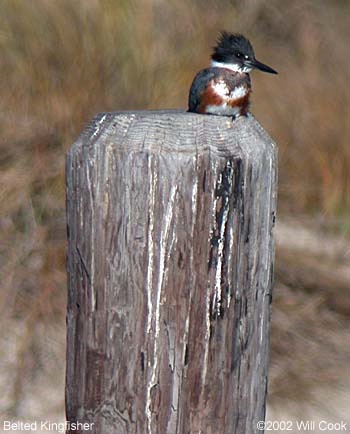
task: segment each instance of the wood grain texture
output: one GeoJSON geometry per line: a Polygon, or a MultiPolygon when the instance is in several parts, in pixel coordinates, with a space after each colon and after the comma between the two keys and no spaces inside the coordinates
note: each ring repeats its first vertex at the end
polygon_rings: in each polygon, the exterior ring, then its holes
{"type": "Polygon", "coordinates": [[[93,434],[249,434],[261,432],[256,427],[257,421],[264,419],[266,393],[270,308],[273,271],[273,242],[272,231],[275,217],[277,152],[275,144],[251,115],[233,121],[229,118],[186,113],[181,111],[142,111],[99,114],[87,127],[68,152],[66,171],[67,182],[68,284],[66,408],[68,421],[94,422],[93,434]]]}

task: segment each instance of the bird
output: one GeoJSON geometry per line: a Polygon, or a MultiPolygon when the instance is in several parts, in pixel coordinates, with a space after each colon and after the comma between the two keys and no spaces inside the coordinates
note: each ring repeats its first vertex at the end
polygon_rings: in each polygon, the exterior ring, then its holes
{"type": "Polygon", "coordinates": [[[251,89],[251,82],[249,74],[254,68],[267,73],[277,74],[277,71],[256,59],[253,48],[249,40],[241,34],[223,31],[219,36],[217,43],[212,52],[210,67],[200,70],[196,75],[189,90],[188,112],[213,115],[229,116],[234,119],[240,116],[247,115],[249,109],[251,89]]]}

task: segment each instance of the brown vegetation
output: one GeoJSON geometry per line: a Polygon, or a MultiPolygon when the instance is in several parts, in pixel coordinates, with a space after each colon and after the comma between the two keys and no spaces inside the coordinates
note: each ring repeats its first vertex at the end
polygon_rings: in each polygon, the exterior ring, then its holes
{"type": "MultiPolygon", "coordinates": [[[[63,404],[63,389],[65,286],[64,153],[85,123],[98,111],[147,108],[186,107],[188,89],[195,72],[206,65],[214,41],[220,29],[240,31],[250,38],[260,59],[279,70],[278,77],[253,72],[252,111],[280,146],[280,178],[279,207],[280,215],[307,215],[314,231],[317,220],[319,232],[346,238],[349,234],[350,182],[350,59],[347,53],[350,24],[350,5],[346,2],[266,0],[250,1],[216,0],[205,5],[199,0],[168,2],[161,0],[33,0],[2,0],[0,16],[0,123],[2,134],[0,141],[0,247],[2,352],[6,353],[3,363],[10,375],[0,381],[10,391],[1,412],[23,416],[36,414],[26,406],[27,396],[35,391],[31,385],[44,376],[49,383],[52,370],[59,372],[59,406],[63,404]]],[[[343,343],[350,341],[344,330],[349,313],[349,275],[330,272],[349,264],[349,254],[341,258],[324,254],[320,262],[318,253],[290,250],[288,243],[280,243],[273,320],[271,375],[271,404],[275,397],[308,399],[307,391],[321,381],[325,384],[341,381],[340,368],[345,366],[343,343]]]]}

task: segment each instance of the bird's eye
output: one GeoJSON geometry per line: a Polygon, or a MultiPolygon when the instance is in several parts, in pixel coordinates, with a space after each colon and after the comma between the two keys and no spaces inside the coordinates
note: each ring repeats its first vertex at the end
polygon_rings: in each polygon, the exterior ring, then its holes
{"type": "Polygon", "coordinates": [[[240,58],[242,54],[239,52],[235,55],[239,58],[240,58]]]}

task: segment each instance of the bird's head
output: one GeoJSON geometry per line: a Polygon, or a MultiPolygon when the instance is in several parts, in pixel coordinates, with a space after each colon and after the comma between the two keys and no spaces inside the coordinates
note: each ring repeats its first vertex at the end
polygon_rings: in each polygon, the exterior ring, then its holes
{"type": "Polygon", "coordinates": [[[277,74],[277,71],[259,61],[255,57],[254,50],[249,40],[242,35],[234,33],[222,32],[217,40],[217,44],[214,48],[211,58],[211,66],[216,67],[222,67],[236,71],[234,72],[248,73],[253,69],[258,69],[265,72],[277,74]]]}

